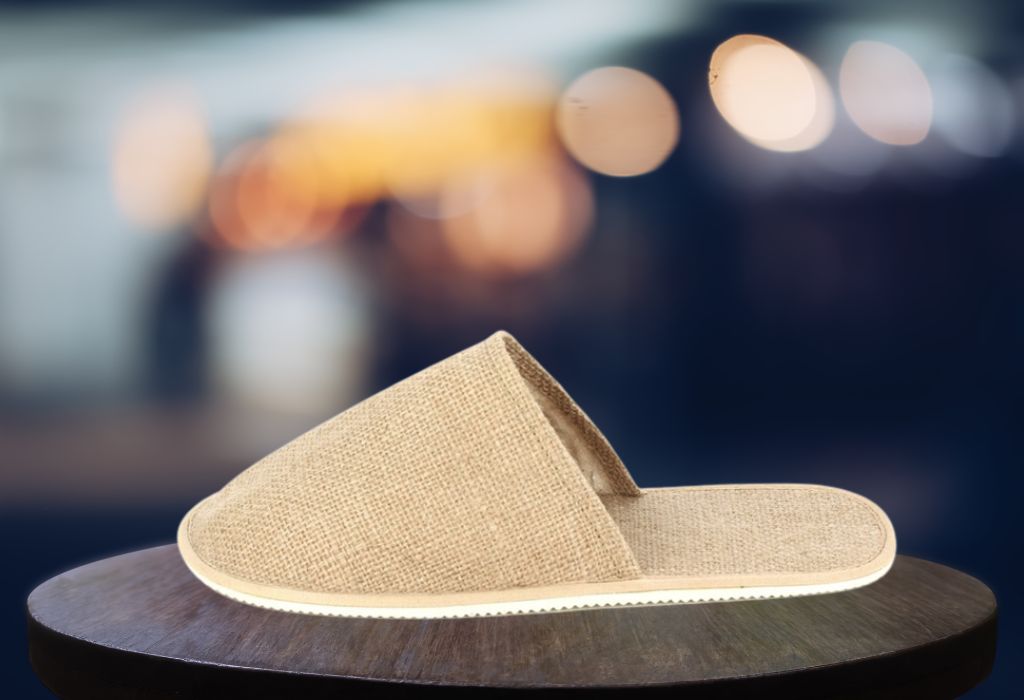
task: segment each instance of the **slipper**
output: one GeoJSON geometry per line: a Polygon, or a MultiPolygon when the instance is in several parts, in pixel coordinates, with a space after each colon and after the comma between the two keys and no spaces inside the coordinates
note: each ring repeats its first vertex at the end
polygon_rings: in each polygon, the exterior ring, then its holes
{"type": "Polygon", "coordinates": [[[895,559],[895,534],[882,509],[859,495],[826,486],[792,484],[712,486],[640,489],[602,434],[559,385],[508,333],[501,332],[355,405],[257,462],[190,510],[179,525],[178,544],[185,563],[200,580],[215,591],[245,603],[292,612],[362,617],[435,618],[513,614],[611,606],[701,602],[830,593],[866,585],[885,575],[895,559]]]}

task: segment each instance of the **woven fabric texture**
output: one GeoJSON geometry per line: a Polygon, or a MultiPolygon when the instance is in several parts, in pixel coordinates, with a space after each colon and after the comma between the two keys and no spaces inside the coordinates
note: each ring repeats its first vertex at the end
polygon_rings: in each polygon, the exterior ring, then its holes
{"type": "Polygon", "coordinates": [[[498,334],[384,390],[306,433],[240,474],[194,512],[188,535],[193,550],[206,564],[243,580],[304,590],[346,593],[446,593],[638,578],[642,573],[629,547],[599,497],[598,491],[635,499],[640,492],[605,439],[560,387],[507,333],[498,334]]]}
{"type": "Polygon", "coordinates": [[[761,575],[822,572],[855,568],[876,558],[885,542],[885,527],[873,510],[861,500],[844,491],[819,488],[746,488],[739,485],[730,487],[651,489],[641,499],[611,495],[601,496],[634,553],[644,573],[649,576],[686,574],[694,576],[761,575]]]}
{"type": "Polygon", "coordinates": [[[750,577],[771,582],[773,576],[846,571],[881,560],[883,551],[895,551],[889,522],[877,508],[854,494],[821,486],[779,485],[639,489],[605,438],[562,388],[512,337],[503,331],[371,397],[317,427],[253,465],[196,508],[187,522],[188,548],[208,566],[242,581],[302,591],[345,594],[462,593],[581,583],[632,581],[646,577],[750,577]]]}

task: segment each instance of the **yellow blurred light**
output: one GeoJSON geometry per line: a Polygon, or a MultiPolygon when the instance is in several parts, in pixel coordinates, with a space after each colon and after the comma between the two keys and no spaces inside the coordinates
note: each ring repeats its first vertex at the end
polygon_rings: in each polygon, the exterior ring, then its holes
{"type": "Polygon", "coordinates": [[[318,196],[312,155],[298,142],[287,140],[273,140],[267,143],[252,141],[239,146],[225,160],[210,193],[209,207],[211,219],[220,239],[231,247],[244,250],[258,250],[308,244],[323,238],[333,230],[337,217],[337,210],[322,206],[318,196]]]}
{"type": "Polygon", "coordinates": [[[477,167],[482,163],[502,153],[494,132],[500,108],[496,105],[484,104],[470,96],[456,91],[443,90],[419,95],[416,101],[408,105],[395,136],[395,142],[400,144],[400,150],[385,172],[386,186],[390,194],[403,198],[415,198],[437,192],[442,183],[463,171],[477,167]]]}
{"type": "Polygon", "coordinates": [[[399,150],[396,140],[400,115],[405,113],[400,96],[366,92],[322,99],[303,112],[289,127],[290,132],[307,143],[316,160],[317,171],[325,201],[341,204],[353,201],[372,202],[385,192],[385,174],[399,150]]]}
{"type": "Polygon", "coordinates": [[[561,138],[567,149],[580,163],[597,172],[615,176],[633,176],[653,171],[667,158],[678,142],[679,120],[675,103],[661,84],[643,72],[623,67],[603,67],[591,71],[578,78],[565,90],[558,104],[557,125],[561,138]]]}
{"type": "Polygon", "coordinates": [[[448,186],[441,197],[464,201],[466,187],[474,192],[475,207],[468,213],[443,220],[443,231],[450,250],[462,265],[474,271],[489,274],[522,274],[547,268],[563,260],[580,245],[593,217],[593,200],[589,184],[580,172],[563,161],[548,157],[523,159],[484,171],[466,181],[448,186]]]}
{"type": "Polygon", "coordinates": [[[528,94],[513,84],[504,92],[499,85],[483,91],[475,84],[454,84],[421,89],[400,88],[323,98],[302,112],[291,127],[315,152],[325,201],[370,201],[391,196],[415,202],[436,195],[445,183],[495,162],[540,150],[550,141],[550,97],[536,90],[528,94]]]}
{"type": "Polygon", "coordinates": [[[929,132],[933,111],[933,96],[927,77],[915,61],[903,51],[893,46],[878,41],[858,41],[850,46],[843,60],[840,71],[840,93],[846,110],[856,125],[869,136],[881,142],[893,145],[911,145],[921,142],[929,132]]]}
{"type": "Polygon", "coordinates": [[[123,215],[135,225],[154,231],[165,231],[185,223],[200,208],[212,167],[212,154],[203,113],[197,97],[185,88],[171,87],[141,97],[127,107],[122,116],[115,138],[112,156],[112,182],[116,201],[123,215]]]}
{"type": "Polygon", "coordinates": [[[726,122],[742,136],[757,145],[775,150],[802,150],[816,144],[813,137],[823,131],[818,142],[830,131],[829,107],[820,101],[832,102],[823,78],[819,82],[817,76],[820,72],[809,60],[776,40],[756,35],[737,35],[720,44],[712,54],[709,70],[709,85],[713,103],[726,122]]]}

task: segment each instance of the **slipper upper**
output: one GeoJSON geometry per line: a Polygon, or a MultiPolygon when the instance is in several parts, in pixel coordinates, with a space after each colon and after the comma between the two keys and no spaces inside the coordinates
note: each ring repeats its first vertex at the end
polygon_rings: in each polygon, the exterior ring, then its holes
{"type": "Polygon", "coordinates": [[[262,585],[330,593],[453,593],[639,578],[642,572],[630,547],[602,501],[602,496],[637,497],[642,494],[605,438],[558,384],[509,334],[501,332],[388,388],[337,415],[260,460],[190,511],[181,530],[190,550],[206,565],[232,577],[262,585]]]}

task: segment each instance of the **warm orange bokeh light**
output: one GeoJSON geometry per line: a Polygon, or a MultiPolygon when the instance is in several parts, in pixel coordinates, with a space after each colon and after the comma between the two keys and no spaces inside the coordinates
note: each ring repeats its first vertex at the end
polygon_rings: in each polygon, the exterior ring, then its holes
{"type": "Polygon", "coordinates": [[[453,254],[462,265],[477,272],[492,274],[522,274],[546,268],[563,260],[579,246],[593,218],[593,201],[588,182],[581,173],[561,160],[550,157],[535,157],[483,171],[476,176],[447,187],[443,198],[454,197],[461,201],[466,197],[465,188],[472,190],[475,205],[468,213],[443,220],[444,237],[453,254]]]}
{"type": "Polygon", "coordinates": [[[878,41],[858,41],[850,46],[841,65],[840,76],[840,91],[843,103],[852,120],[864,133],[881,142],[893,145],[911,145],[921,142],[927,135],[931,126],[933,107],[932,91],[925,73],[910,56],[896,47],[878,41]]]}
{"type": "Polygon", "coordinates": [[[127,107],[122,116],[115,138],[112,156],[112,175],[114,194],[120,210],[130,222],[147,230],[165,231],[181,225],[194,215],[201,205],[212,167],[212,154],[203,113],[197,97],[187,88],[170,87],[141,97],[127,107]]]}
{"type": "Polygon", "coordinates": [[[316,180],[312,175],[315,171],[314,157],[301,143],[287,140],[272,140],[268,142],[249,142],[235,149],[224,162],[210,194],[210,215],[220,240],[232,247],[244,250],[257,250],[312,243],[331,233],[337,218],[336,209],[321,206],[316,180]]]}
{"type": "Polygon", "coordinates": [[[589,222],[592,206],[588,182],[562,159],[552,156],[552,92],[545,80],[522,80],[499,83],[463,83],[425,88],[401,87],[322,100],[303,111],[265,142],[246,143],[225,160],[210,197],[210,214],[221,241],[233,247],[251,250],[310,243],[339,228],[335,215],[364,209],[380,199],[392,199],[419,216],[446,221],[444,243],[462,265],[490,273],[518,273],[539,269],[564,257],[574,247],[589,222]]]}
{"type": "Polygon", "coordinates": [[[580,163],[597,172],[615,176],[633,176],[653,171],[667,158],[677,143],[679,131],[679,119],[674,101],[661,84],[645,73],[625,67],[603,67],[591,71],[578,78],[567,88],[559,101],[557,119],[559,133],[567,149],[580,163]]]}

